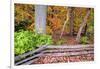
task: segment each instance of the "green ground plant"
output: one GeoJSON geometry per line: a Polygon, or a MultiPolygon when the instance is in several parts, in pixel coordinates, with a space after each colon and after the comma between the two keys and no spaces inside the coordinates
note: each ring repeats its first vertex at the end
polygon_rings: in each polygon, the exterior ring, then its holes
{"type": "Polygon", "coordinates": [[[52,44],[52,39],[50,35],[42,34],[38,34],[34,32],[30,31],[22,31],[24,30],[17,32],[14,33],[14,40],[15,44],[14,42],[15,49],[14,52],[15,50],[15,55],[19,55],[29,51],[34,50],[39,46],[45,45],[49,45],[52,44]]]}
{"type": "Polygon", "coordinates": [[[83,44],[88,44],[88,37],[86,36],[82,36],[80,40],[80,43],[83,44]]]}

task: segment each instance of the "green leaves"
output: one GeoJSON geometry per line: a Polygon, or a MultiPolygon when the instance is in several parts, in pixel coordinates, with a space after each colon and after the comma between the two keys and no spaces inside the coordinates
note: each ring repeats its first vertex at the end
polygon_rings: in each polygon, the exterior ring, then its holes
{"type": "Polygon", "coordinates": [[[82,36],[84,37],[81,37],[80,43],[83,44],[87,44],[88,42],[88,37],[86,36],[82,36]]]}
{"type": "Polygon", "coordinates": [[[39,46],[41,46],[47,44],[47,45],[52,44],[52,39],[50,35],[42,34],[38,34],[34,32],[30,31],[18,31],[20,32],[15,32],[14,38],[15,44],[14,42],[15,48],[15,55],[23,54],[24,53],[35,49],[39,46]]]}

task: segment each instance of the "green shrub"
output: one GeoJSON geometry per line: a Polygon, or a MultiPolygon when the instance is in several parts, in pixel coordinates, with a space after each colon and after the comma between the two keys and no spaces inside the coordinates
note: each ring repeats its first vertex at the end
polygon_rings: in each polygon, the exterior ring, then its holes
{"type": "Polygon", "coordinates": [[[60,45],[64,43],[64,40],[60,40],[55,43],[58,45],[60,45]]]}
{"type": "Polygon", "coordinates": [[[32,50],[36,49],[38,46],[44,45],[48,44],[46,45],[52,44],[52,39],[50,35],[42,34],[38,34],[34,32],[28,31],[18,31],[20,32],[15,32],[14,39],[15,53],[15,55],[19,55],[32,50]]]}
{"type": "Polygon", "coordinates": [[[82,38],[81,36],[80,43],[83,44],[88,44],[88,37],[87,36],[83,36],[82,38]]]}
{"type": "MultiPolygon", "coordinates": [[[[94,25],[90,25],[87,29],[87,34],[86,34],[88,37],[90,42],[93,43],[94,41],[94,25]]],[[[93,24],[93,23],[92,22],[92,24],[93,24]]]]}

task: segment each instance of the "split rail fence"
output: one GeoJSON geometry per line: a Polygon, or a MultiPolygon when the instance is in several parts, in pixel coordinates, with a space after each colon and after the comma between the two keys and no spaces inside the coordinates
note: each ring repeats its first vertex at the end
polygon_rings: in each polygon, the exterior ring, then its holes
{"type": "Polygon", "coordinates": [[[90,54],[94,54],[94,45],[74,45],[66,46],[68,45],[54,46],[49,46],[45,45],[43,46],[42,46],[37,49],[24,54],[17,56],[15,56],[15,65],[29,65],[36,61],[37,59],[38,61],[38,57],[43,56],[49,55],[50,56],[72,56],[81,55],[90,54]]]}

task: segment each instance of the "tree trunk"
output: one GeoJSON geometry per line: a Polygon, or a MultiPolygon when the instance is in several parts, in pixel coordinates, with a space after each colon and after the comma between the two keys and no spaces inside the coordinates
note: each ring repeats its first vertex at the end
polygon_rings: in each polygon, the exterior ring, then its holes
{"type": "Polygon", "coordinates": [[[41,33],[44,34],[46,33],[46,22],[47,10],[47,6],[43,5],[36,5],[35,8],[35,29],[37,33],[41,33]]]}
{"type": "Polygon", "coordinates": [[[72,7],[69,14],[70,14],[70,25],[69,23],[70,29],[70,36],[73,36],[73,27],[74,19],[74,15],[73,10],[74,12],[74,7],[72,7]]]}
{"type": "Polygon", "coordinates": [[[67,8],[68,12],[67,11],[66,19],[64,23],[63,27],[61,31],[60,38],[60,40],[62,36],[65,28],[66,24],[69,20],[69,18],[70,8],[67,8]]]}
{"type": "Polygon", "coordinates": [[[83,33],[83,35],[86,35],[87,29],[87,25],[86,23],[83,33]]]}
{"type": "Polygon", "coordinates": [[[79,30],[77,34],[76,41],[79,42],[80,40],[81,35],[83,27],[86,25],[88,18],[90,14],[90,9],[88,9],[87,12],[86,16],[84,17],[83,21],[80,26],[79,30]]]}

